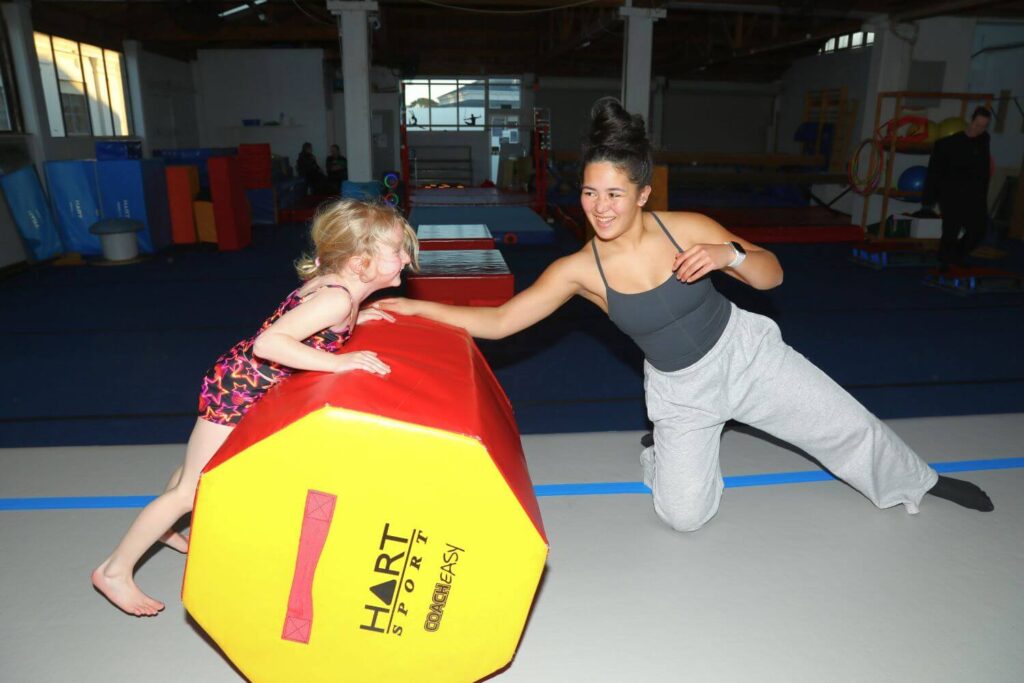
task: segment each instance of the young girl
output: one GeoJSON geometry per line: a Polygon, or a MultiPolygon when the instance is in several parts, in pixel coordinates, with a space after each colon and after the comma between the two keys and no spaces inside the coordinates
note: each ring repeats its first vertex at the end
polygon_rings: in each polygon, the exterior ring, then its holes
{"type": "Polygon", "coordinates": [[[165,604],[144,594],[133,582],[133,569],[145,551],[158,539],[184,553],[188,542],[169,527],[192,509],[200,472],[248,410],[273,386],[297,369],[338,373],[360,370],[379,375],[390,373],[390,367],[373,352],[338,353],[356,325],[374,319],[392,321],[393,317],[375,308],[360,309],[360,304],[374,291],[399,285],[402,270],[407,266],[417,267],[418,240],[406,220],[389,207],[342,199],[320,209],[310,230],[315,254],[298,260],[297,271],[304,283],[290,294],[251,338],[241,341],[220,357],[204,378],[199,399],[199,415],[189,440],[183,465],[173,474],[166,490],[141,512],[115,550],[92,574],[92,584],[117,607],[136,616],[153,616],[163,609],[165,604]]]}
{"type": "Polygon", "coordinates": [[[723,489],[718,450],[722,428],[730,418],[744,422],[802,448],[881,508],[902,504],[913,513],[926,492],[978,510],[992,510],[988,496],[971,483],[939,476],[887,427],[808,360],[784,343],[778,327],[771,319],[742,310],[723,297],[705,276],[717,269],[757,289],[770,289],[782,283],[782,268],[773,254],[736,236],[705,216],[685,212],[645,213],[641,210],[650,195],[653,160],[641,117],[629,115],[615,99],[607,98],[594,104],[589,141],[583,153],[582,205],[596,236],[579,251],[554,262],[533,285],[498,308],[467,308],[400,299],[381,301],[380,306],[402,314],[420,315],[466,328],[475,337],[494,339],[514,334],[547,316],[576,294],[599,306],[645,352],[645,389],[648,415],[654,424],[653,440],[640,455],[644,481],[652,489],[655,511],[667,524],[680,531],[698,530],[716,513],[723,489]]]}

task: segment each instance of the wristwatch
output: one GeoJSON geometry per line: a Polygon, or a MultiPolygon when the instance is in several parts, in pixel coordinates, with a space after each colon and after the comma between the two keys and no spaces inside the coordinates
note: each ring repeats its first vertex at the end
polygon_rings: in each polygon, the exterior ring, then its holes
{"type": "Polygon", "coordinates": [[[740,265],[745,259],[747,255],[745,250],[742,245],[735,241],[732,241],[723,243],[732,247],[735,253],[735,257],[726,267],[734,268],[740,265]]]}

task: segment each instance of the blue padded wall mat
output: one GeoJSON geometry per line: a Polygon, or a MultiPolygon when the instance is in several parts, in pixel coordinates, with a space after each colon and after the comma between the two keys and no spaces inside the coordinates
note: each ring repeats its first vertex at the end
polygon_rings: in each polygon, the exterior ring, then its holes
{"type": "Polygon", "coordinates": [[[34,261],[44,261],[60,255],[64,250],[45,195],[34,166],[27,166],[10,173],[0,175],[0,188],[2,188],[13,219],[27,249],[29,258],[34,261]]]}
{"type": "Polygon", "coordinates": [[[160,159],[139,160],[105,160],[96,162],[96,172],[101,204],[101,210],[104,218],[131,218],[142,221],[145,227],[138,235],[139,249],[145,253],[152,253],[171,245],[171,228],[164,161],[160,159]]]}
{"type": "Polygon", "coordinates": [[[68,251],[88,255],[98,255],[102,253],[100,238],[90,232],[90,228],[99,220],[101,215],[96,173],[96,162],[92,160],[45,161],[44,170],[51,202],[61,240],[68,251]]]}

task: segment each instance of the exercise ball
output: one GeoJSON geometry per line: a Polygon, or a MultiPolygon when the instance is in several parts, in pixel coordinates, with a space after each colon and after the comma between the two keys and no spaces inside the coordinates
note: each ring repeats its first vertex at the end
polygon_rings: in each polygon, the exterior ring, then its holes
{"type": "Polygon", "coordinates": [[[928,120],[927,125],[927,131],[926,142],[933,143],[938,139],[939,135],[939,125],[933,121],[928,120]]]}
{"type": "Polygon", "coordinates": [[[961,117],[950,117],[945,119],[938,124],[938,138],[944,138],[966,130],[966,124],[961,117]]]}
{"type": "Polygon", "coordinates": [[[925,183],[927,176],[927,167],[922,165],[917,165],[907,169],[900,174],[897,184],[897,189],[905,193],[910,193],[909,199],[919,199],[923,193],[925,183]]]}

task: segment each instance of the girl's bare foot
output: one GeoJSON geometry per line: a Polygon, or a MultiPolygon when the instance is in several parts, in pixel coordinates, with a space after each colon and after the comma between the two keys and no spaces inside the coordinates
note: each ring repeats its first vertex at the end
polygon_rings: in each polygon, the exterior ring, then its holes
{"type": "Polygon", "coordinates": [[[165,545],[183,554],[187,554],[188,550],[188,539],[172,529],[167,531],[164,535],[160,537],[159,541],[165,545]]]}
{"type": "Polygon", "coordinates": [[[147,596],[136,586],[130,576],[111,576],[107,574],[109,559],[94,571],[91,578],[93,586],[111,602],[126,613],[137,616],[154,616],[166,607],[163,603],[147,596]]]}

